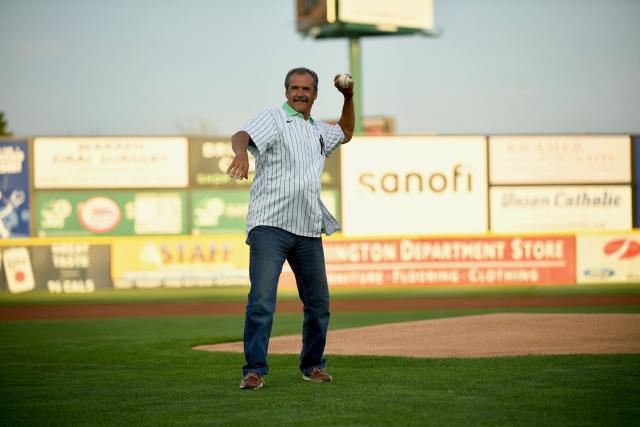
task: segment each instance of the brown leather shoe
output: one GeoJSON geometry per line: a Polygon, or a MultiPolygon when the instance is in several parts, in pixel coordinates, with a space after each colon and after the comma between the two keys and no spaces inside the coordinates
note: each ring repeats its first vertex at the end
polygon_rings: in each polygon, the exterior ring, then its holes
{"type": "Polygon", "coordinates": [[[333,381],[332,376],[327,373],[323,368],[315,368],[307,373],[303,375],[303,379],[308,381],[319,382],[325,382],[329,383],[333,381]]]}
{"type": "Polygon", "coordinates": [[[259,389],[263,387],[264,383],[262,375],[255,372],[251,371],[244,377],[240,384],[240,389],[259,389]]]}

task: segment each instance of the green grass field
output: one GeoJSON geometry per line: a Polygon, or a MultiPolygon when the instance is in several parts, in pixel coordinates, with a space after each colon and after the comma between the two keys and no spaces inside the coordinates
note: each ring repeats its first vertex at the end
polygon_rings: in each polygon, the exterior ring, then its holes
{"type": "MultiPolygon", "coordinates": [[[[193,345],[241,339],[243,316],[234,316],[129,318],[71,321],[25,321],[0,323],[0,425],[105,425],[238,425],[306,426],[437,425],[636,425],[640,417],[640,355],[599,355],[494,358],[488,359],[418,359],[391,357],[329,357],[327,368],[335,376],[334,384],[316,384],[301,381],[296,356],[270,356],[271,373],[266,377],[266,387],[258,391],[238,390],[243,355],[194,351],[193,345]]],[[[334,313],[331,325],[333,329],[383,323],[494,312],[489,310],[457,311],[334,313]]],[[[273,335],[291,334],[300,331],[301,314],[277,314],[273,335]]],[[[567,308],[563,312],[640,312],[640,307],[567,308]]],[[[558,308],[513,311],[559,312],[558,308]]]]}

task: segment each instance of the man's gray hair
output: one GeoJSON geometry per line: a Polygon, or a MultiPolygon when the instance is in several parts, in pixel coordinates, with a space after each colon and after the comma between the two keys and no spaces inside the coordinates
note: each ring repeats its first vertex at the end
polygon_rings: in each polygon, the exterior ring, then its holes
{"type": "Polygon", "coordinates": [[[305,67],[299,67],[297,68],[291,69],[287,74],[285,80],[285,89],[288,89],[289,81],[290,78],[292,74],[307,74],[311,75],[314,80],[314,88],[317,93],[318,83],[318,77],[317,73],[312,70],[305,67]]]}

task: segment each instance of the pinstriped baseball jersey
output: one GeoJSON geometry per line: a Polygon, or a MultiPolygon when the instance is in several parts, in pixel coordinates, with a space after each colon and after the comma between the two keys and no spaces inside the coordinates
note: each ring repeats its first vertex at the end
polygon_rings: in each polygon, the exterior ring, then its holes
{"type": "Polygon", "coordinates": [[[323,170],[325,157],[341,144],[345,136],[339,125],[332,125],[310,118],[306,122],[302,116],[286,103],[280,108],[269,109],[260,113],[246,124],[243,130],[249,134],[252,141],[247,148],[256,160],[256,172],[250,191],[250,199],[246,224],[247,235],[252,228],[259,225],[266,225],[281,228],[299,236],[319,237],[323,231],[328,235],[340,230],[340,225],[323,204],[320,198],[321,174],[323,170]]]}

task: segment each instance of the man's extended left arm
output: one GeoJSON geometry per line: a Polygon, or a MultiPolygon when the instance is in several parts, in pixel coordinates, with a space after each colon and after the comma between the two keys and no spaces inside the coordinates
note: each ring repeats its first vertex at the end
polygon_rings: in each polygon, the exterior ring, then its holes
{"type": "Polygon", "coordinates": [[[345,144],[351,140],[354,132],[355,116],[353,98],[353,82],[349,87],[345,88],[340,87],[338,83],[338,79],[341,75],[336,75],[334,79],[334,86],[344,95],[344,102],[340,119],[339,118],[338,124],[345,135],[345,137],[342,143],[345,144]]]}

